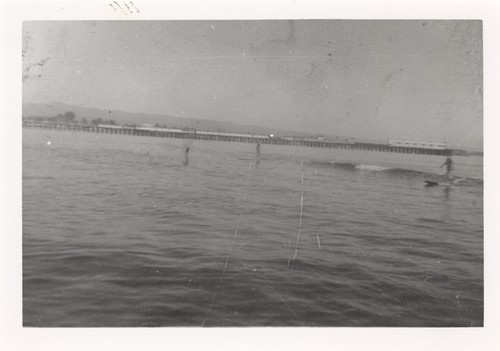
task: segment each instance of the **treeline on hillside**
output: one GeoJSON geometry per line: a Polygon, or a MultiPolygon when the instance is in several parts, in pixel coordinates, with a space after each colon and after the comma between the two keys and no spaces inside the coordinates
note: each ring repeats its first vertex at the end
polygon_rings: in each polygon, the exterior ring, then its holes
{"type": "Polygon", "coordinates": [[[39,121],[43,121],[55,123],[73,124],[90,125],[106,124],[111,125],[117,125],[116,121],[112,119],[105,119],[99,118],[93,119],[89,121],[85,118],[78,119],[73,111],[68,111],[63,114],[57,114],[56,116],[48,117],[35,117],[25,118],[30,120],[39,121]]]}
{"type": "MultiPolygon", "coordinates": [[[[97,118],[89,120],[84,117],[80,119],[77,118],[75,113],[71,111],[68,111],[63,114],[57,114],[56,116],[46,117],[32,117],[34,116],[27,117],[23,117],[24,120],[36,121],[45,122],[66,124],[87,125],[121,125],[113,119],[109,119],[97,118]]],[[[187,127],[180,127],[163,125],[156,123],[153,127],[159,128],[171,128],[184,130],[189,131],[193,131],[196,129],[187,127]]],[[[152,127],[154,125],[146,124],[137,124],[125,124],[122,126],[134,128],[138,126],[145,126],[152,127]]],[[[223,129],[219,129],[218,132],[227,132],[223,129]]]]}

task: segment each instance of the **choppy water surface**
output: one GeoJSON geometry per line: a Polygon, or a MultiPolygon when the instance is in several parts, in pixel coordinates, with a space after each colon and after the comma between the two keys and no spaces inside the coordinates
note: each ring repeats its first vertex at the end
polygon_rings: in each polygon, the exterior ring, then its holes
{"type": "Polygon", "coordinates": [[[455,174],[461,180],[454,186],[424,187],[424,179],[441,180],[443,158],[438,157],[285,147],[263,145],[257,158],[255,145],[196,141],[190,143],[189,166],[183,166],[185,140],[75,133],[24,129],[23,136],[23,316],[25,326],[325,326],[483,326],[483,203],[482,158],[455,156],[455,174]]]}

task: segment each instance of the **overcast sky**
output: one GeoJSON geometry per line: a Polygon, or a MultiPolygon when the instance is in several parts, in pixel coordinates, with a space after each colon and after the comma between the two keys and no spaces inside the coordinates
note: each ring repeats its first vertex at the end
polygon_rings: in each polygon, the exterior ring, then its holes
{"type": "Polygon", "coordinates": [[[353,21],[325,20],[257,21],[171,21],[23,22],[23,102],[57,102],[104,109],[163,114],[258,125],[322,134],[374,139],[394,138],[427,141],[444,141],[455,147],[482,148],[482,29],[480,21],[353,21]]]}

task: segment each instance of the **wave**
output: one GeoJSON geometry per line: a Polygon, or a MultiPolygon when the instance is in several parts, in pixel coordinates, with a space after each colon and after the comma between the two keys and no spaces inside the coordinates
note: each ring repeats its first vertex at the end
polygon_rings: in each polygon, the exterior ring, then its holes
{"type": "Polygon", "coordinates": [[[315,167],[328,168],[341,168],[354,170],[357,165],[356,163],[340,162],[322,162],[312,161],[314,162],[309,162],[310,165],[315,167]]]}
{"type": "Polygon", "coordinates": [[[384,171],[389,170],[392,168],[373,165],[369,165],[359,164],[355,166],[355,169],[373,171],[384,171]]]}
{"type": "Polygon", "coordinates": [[[440,174],[428,172],[415,170],[413,169],[408,169],[396,167],[395,168],[391,168],[387,169],[387,172],[393,174],[398,174],[410,176],[436,176],[440,174]]]}
{"type": "Polygon", "coordinates": [[[415,171],[408,169],[399,168],[395,168],[377,165],[346,162],[310,162],[309,164],[316,167],[329,168],[356,170],[367,171],[380,172],[403,173],[421,174],[426,172],[415,171]]]}
{"type": "MultiPolygon", "coordinates": [[[[391,167],[369,164],[346,162],[323,162],[313,161],[315,162],[309,162],[309,166],[326,168],[341,169],[355,171],[362,171],[379,172],[390,175],[399,176],[410,177],[429,178],[438,180],[449,179],[441,174],[418,170],[398,167],[391,167]]],[[[455,185],[483,185],[483,178],[451,176],[451,179],[455,185]]]]}
{"type": "Polygon", "coordinates": [[[468,186],[473,185],[483,185],[483,179],[479,178],[471,177],[463,177],[465,178],[457,177],[452,177],[452,179],[454,183],[454,185],[468,186]]]}

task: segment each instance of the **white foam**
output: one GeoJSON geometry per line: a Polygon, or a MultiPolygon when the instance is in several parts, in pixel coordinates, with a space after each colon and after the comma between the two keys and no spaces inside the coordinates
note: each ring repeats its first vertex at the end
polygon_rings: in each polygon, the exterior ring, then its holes
{"type": "Polygon", "coordinates": [[[389,167],[385,167],[374,165],[367,165],[359,164],[361,165],[356,165],[355,168],[361,170],[378,171],[382,171],[390,169],[389,167]]]}

